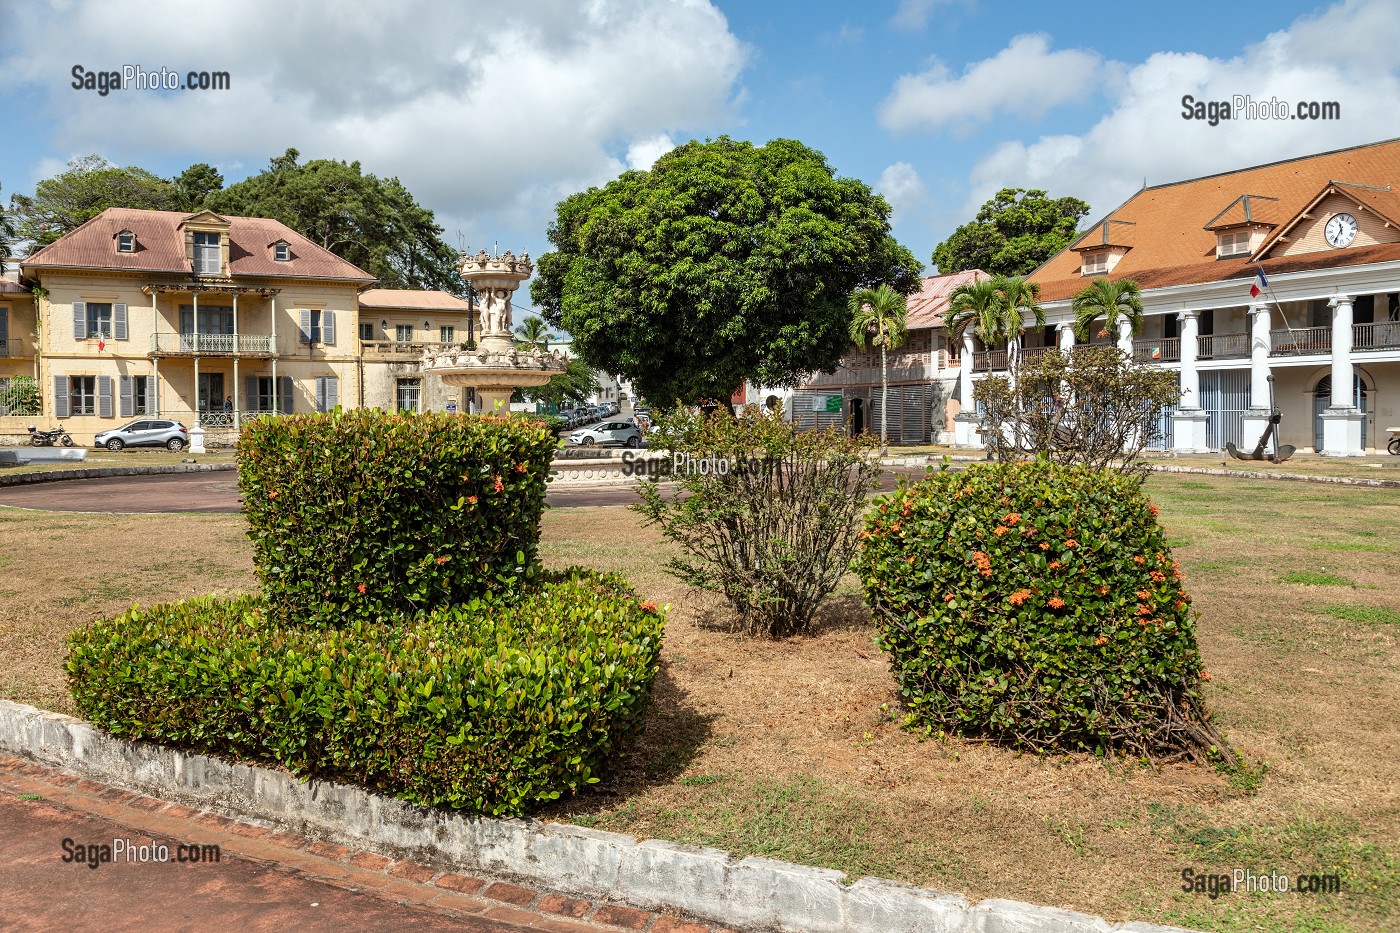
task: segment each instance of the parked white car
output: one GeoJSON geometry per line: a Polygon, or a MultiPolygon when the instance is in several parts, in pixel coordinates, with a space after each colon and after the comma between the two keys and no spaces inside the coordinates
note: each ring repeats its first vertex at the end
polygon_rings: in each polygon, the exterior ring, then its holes
{"type": "Polygon", "coordinates": [[[569,443],[578,446],[623,446],[634,449],[642,447],[642,435],[636,426],[625,421],[605,421],[573,431],[567,438],[569,443]]]}

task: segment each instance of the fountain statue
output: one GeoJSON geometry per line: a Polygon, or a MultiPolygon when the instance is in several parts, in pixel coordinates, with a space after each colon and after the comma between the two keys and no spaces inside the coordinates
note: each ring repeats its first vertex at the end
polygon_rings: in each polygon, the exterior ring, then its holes
{"type": "Polygon", "coordinates": [[[547,353],[537,347],[522,351],[517,349],[512,331],[512,295],[533,272],[533,265],[527,252],[517,258],[509,250],[498,256],[491,256],[483,249],[473,256],[463,254],[458,265],[461,277],[472,285],[478,296],[481,336],[476,349],[464,345],[424,351],[422,370],[441,376],[447,385],[474,387],[482,413],[508,413],[510,397],[516,389],[543,385],[564,370],[567,360],[555,350],[547,353]]]}

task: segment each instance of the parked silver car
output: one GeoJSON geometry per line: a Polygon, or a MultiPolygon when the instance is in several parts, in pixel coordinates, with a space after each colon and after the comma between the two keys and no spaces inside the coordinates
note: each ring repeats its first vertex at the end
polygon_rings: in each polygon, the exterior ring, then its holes
{"type": "Polygon", "coordinates": [[[113,451],[119,451],[128,446],[163,446],[172,451],[180,451],[189,444],[187,428],[178,421],[159,419],[139,419],[118,428],[98,433],[94,439],[94,446],[113,451]]]}
{"type": "Polygon", "coordinates": [[[604,421],[572,432],[568,437],[569,443],[582,446],[598,445],[603,446],[623,446],[635,449],[641,447],[642,443],[641,433],[636,426],[624,421],[604,421]]]}

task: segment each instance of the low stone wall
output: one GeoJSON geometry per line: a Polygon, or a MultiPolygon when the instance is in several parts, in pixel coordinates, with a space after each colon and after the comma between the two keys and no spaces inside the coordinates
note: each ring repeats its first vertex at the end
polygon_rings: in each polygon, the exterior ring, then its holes
{"type": "Polygon", "coordinates": [[[293,830],[298,833],[451,869],[494,875],[565,893],[619,900],[645,909],[671,909],[736,928],[793,933],[1084,933],[1168,933],[1175,928],[1138,923],[1112,924],[1090,915],[998,899],[971,904],[962,896],[866,877],[848,886],[844,873],[752,857],[737,860],[725,852],[564,825],[521,820],[479,818],[419,807],[355,787],[314,780],[304,782],[285,772],[237,764],[148,743],[117,739],[73,718],[0,699],[0,748],[89,778],[194,807],[293,830]]]}
{"type": "Polygon", "coordinates": [[[147,466],[84,468],[13,474],[0,473],[0,487],[14,485],[99,478],[201,472],[235,471],[238,466],[234,463],[206,463],[202,464],[178,464],[147,466]]]}

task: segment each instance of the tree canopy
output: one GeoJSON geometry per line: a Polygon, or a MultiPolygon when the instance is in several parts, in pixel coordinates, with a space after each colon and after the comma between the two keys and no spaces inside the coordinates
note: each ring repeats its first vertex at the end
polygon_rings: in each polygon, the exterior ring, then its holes
{"type": "Polygon", "coordinates": [[[196,163],[172,180],[181,204],[180,209],[192,213],[204,209],[211,197],[223,189],[224,179],[217,169],[205,163],[196,163]]]}
{"type": "Polygon", "coordinates": [[[274,218],[378,278],[382,287],[440,289],[458,293],[464,286],[456,270],[457,253],[440,238],[444,228],[437,225],[432,211],[418,204],[397,178],[382,179],[362,171],[359,161],[315,160],[298,165],[299,151],[289,148],[282,156],[274,157],[265,171],[208,196],[204,206],[218,213],[274,218]]]}
{"type": "Polygon", "coordinates": [[[33,196],[15,194],[11,199],[19,237],[32,242],[35,248],[49,244],[111,207],[163,210],[181,210],[179,193],[173,183],[138,167],[117,167],[99,155],[92,154],[72,160],[64,172],[38,182],[33,196]]]}
{"type": "Polygon", "coordinates": [[[982,205],[974,220],[959,227],[933,251],[932,260],[942,274],[978,268],[993,275],[1026,275],[1074,240],[1079,220],[1091,209],[1086,202],[1074,197],[1051,198],[1041,189],[1004,188],[982,205]]]}
{"type": "Polygon", "coordinates": [[[774,386],[794,385],[812,371],[833,371],[849,346],[849,296],[855,289],[886,283],[904,295],[919,287],[920,263],[890,235],[890,205],[860,180],[838,178],[823,155],[794,140],[774,140],[762,146],[723,137],[712,141],[687,143],[662,156],[649,171],[628,171],[602,188],[591,188],[561,201],[547,235],[555,250],[540,257],[531,295],[547,322],[572,334],[574,350],[594,368],[628,377],[641,395],[660,404],[727,398],[746,380],[774,386]]]}

